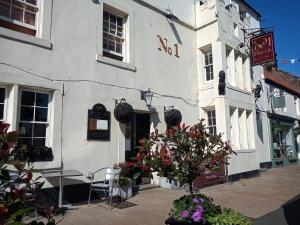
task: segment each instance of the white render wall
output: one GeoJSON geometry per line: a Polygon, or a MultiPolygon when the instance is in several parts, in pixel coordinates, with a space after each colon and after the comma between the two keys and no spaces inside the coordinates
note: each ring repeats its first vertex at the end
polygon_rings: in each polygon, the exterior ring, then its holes
{"type": "MultiPolygon", "coordinates": [[[[247,28],[254,27],[250,23],[250,17],[241,22],[239,12],[233,7],[225,9],[223,1],[211,0],[205,5],[196,5],[196,22],[198,27],[197,36],[199,83],[200,92],[199,96],[200,112],[201,117],[205,117],[205,110],[212,107],[216,108],[217,132],[222,132],[225,140],[230,140],[238,156],[232,156],[229,162],[230,164],[228,170],[229,175],[251,171],[259,169],[259,165],[258,154],[256,148],[256,141],[254,137],[256,133],[256,121],[254,97],[251,91],[253,87],[250,71],[250,61],[246,53],[246,48],[239,48],[238,45],[244,42],[243,32],[241,30],[242,27],[247,28]],[[205,82],[203,67],[202,51],[211,47],[213,54],[214,81],[205,82]],[[219,79],[218,75],[220,70],[224,70],[226,74],[226,92],[225,96],[219,96],[218,91],[218,85],[219,79]],[[233,121],[230,115],[230,109],[235,107],[237,111],[242,110],[241,118],[236,117],[233,121]],[[232,50],[231,58],[227,58],[226,50],[229,46],[232,50]],[[246,58],[243,69],[243,62],[240,56],[235,61],[235,53],[236,53],[246,58]],[[233,27],[234,22],[238,27],[238,38],[235,34],[233,27]],[[238,135],[232,136],[232,129],[235,129],[238,135]],[[250,111],[251,115],[247,121],[246,116],[250,111]]],[[[253,20],[257,20],[256,16],[249,11],[249,14],[253,20]]]]}
{"type": "MultiPolygon", "coordinates": [[[[96,60],[96,56],[99,52],[98,42],[102,37],[101,25],[102,3],[96,5],[93,1],[67,0],[55,0],[53,6],[51,37],[52,49],[43,48],[4,38],[0,38],[0,62],[4,62],[35,74],[46,78],[71,81],[55,82],[35,77],[21,70],[5,65],[0,65],[0,82],[12,90],[9,98],[17,98],[17,88],[28,87],[38,87],[49,90],[53,93],[54,97],[50,107],[52,122],[50,122],[50,137],[55,157],[54,161],[50,163],[37,163],[35,168],[56,168],[60,166],[60,157],[61,149],[65,169],[77,169],[87,175],[88,171],[94,171],[102,167],[111,165],[125,160],[125,148],[124,127],[115,120],[113,113],[115,106],[115,100],[123,98],[137,110],[149,112],[144,101],[140,99],[140,93],[137,89],[144,90],[150,88],[153,92],[168,96],[166,97],[155,95],[152,101],[152,128],[156,128],[161,132],[166,128],[163,117],[163,107],[172,105],[183,114],[183,123],[192,124],[199,120],[197,102],[198,92],[196,66],[196,40],[194,31],[176,23],[171,26],[166,17],[142,5],[130,0],[122,1],[114,1],[106,0],[105,2],[121,9],[129,9],[131,40],[135,40],[130,47],[135,60],[130,62],[136,71],[129,70],[106,64],[96,60]],[[87,125],[88,111],[97,103],[102,103],[111,113],[111,140],[106,142],[96,141],[87,141],[87,125]],[[179,58],[158,50],[159,46],[158,35],[167,38],[169,45],[179,44],[179,58]],[[74,80],[87,80],[114,85],[114,87],[85,81],[81,82],[74,80]],[[63,84],[64,86],[64,95],[62,98],[63,84]],[[63,108],[60,104],[63,98],[63,108]],[[177,34],[172,31],[175,27],[177,34]],[[62,123],[62,135],[60,132],[62,123]]],[[[9,111],[7,121],[14,124],[14,128],[17,128],[17,103],[9,99],[7,106],[9,111]]]]}
{"type": "MultiPolygon", "coordinates": [[[[252,133],[256,133],[256,120],[254,99],[251,90],[253,83],[250,78],[250,71],[249,59],[244,73],[239,59],[238,74],[244,76],[247,84],[238,86],[230,83],[227,76],[226,96],[218,96],[218,72],[223,69],[228,75],[228,60],[226,56],[226,47],[232,48],[232,53],[237,52],[241,55],[246,56],[245,50],[237,47],[243,40],[241,29],[238,37],[234,37],[233,22],[240,27],[257,27],[258,20],[252,16],[245,23],[239,20],[238,11],[224,9],[224,0],[208,0],[207,4],[200,6],[199,1],[190,0],[186,1],[154,0],[145,1],[139,0],[108,0],[92,1],[44,0],[43,31],[39,39],[0,28],[1,37],[0,42],[0,61],[22,69],[0,64],[0,84],[7,86],[10,93],[7,103],[7,121],[17,128],[18,89],[25,87],[37,87],[51,91],[53,98],[50,105],[50,143],[55,155],[54,161],[49,163],[37,163],[35,168],[58,168],[62,159],[65,169],[79,169],[85,174],[101,167],[124,161],[125,151],[124,125],[119,124],[114,118],[115,99],[125,98],[137,111],[151,112],[152,129],[156,128],[161,132],[166,128],[163,117],[163,107],[172,105],[181,111],[185,124],[194,124],[201,117],[205,117],[205,110],[212,107],[216,108],[217,132],[224,132],[223,138],[231,140],[231,127],[239,124],[231,124],[230,107],[252,112],[252,133]],[[129,37],[126,62],[121,63],[102,57],[102,18],[103,2],[129,14],[126,33],[129,37]],[[112,113],[111,128],[111,140],[107,142],[87,141],[87,112],[97,103],[101,103],[112,113]],[[213,54],[214,80],[206,83],[202,59],[202,51],[211,47],[213,54]],[[157,35],[167,39],[169,47],[179,44],[179,58],[158,50],[160,45],[157,35]],[[149,89],[164,96],[155,95],[152,101],[153,109],[149,110],[141,99],[139,90],[149,89]],[[162,13],[168,8],[181,20],[177,22],[168,21],[162,13]],[[22,70],[55,80],[66,80],[64,81],[52,81],[35,77],[22,70]]],[[[254,139],[250,147],[240,147],[236,150],[238,154],[230,160],[229,175],[259,169],[258,143],[254,139]]],[[[235,70],[234,53],[229,64],[231,69],[235,70]]]]}

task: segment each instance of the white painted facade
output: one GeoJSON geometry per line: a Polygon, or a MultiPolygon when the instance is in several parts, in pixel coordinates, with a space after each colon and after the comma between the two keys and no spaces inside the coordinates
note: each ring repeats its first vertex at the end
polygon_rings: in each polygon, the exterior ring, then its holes
{"type": "Polygon", "coordinates": [[[231,158],[228,170],[229,175],[251,171],[259,169],[259,163],[255,140],[256,128],[255,121],[256,119],[254,98],[251,91],[253,87],[253,80],[251,79],[249,58],[247,55],[246,48],[239,48],[240,43],[244,43],[244,36],[242,28],[246,29],[259,27],[258,15],[253,12],[240,2],[233,2],[233,5],[225,7],[226,2],[212,0],[203,5],[198,4],[196,7],[197,25],[197,38],[199,78],[199,94],[200,115],[205,118],[207,109],[213,108],[216,110],[217,132],[224,132],[224,139],[229,139],[237,155],[231,158]],[[207,82],[203,74],[203,61],[202,57],[207,48],[212,49],[212,53],[214,57],[214,80],[207,82]],[[225,96],[218,96],[218,73],[222,70],[226,72],[226,92],[225,96]],[[242,21],[240,14],[242,11],[246,11],[245,16],[242,21]]]}
{"type": "Polygon", "coordinates": [[[0,86],[6,88],[4,120],[12,125],[11,130],[18,129],[20,118],[20,90],[33,90],[49,93],[48,116],[46,138],[46,145],[52,147],[55,161],[35,163],[35,167],[40,169],[59,168],[63,165],[64,169],[77,169],[86,174],[99,168],[125,161],[125,125],[119,123],[113,116],[115,101],[124,98],[131,104],[136,112],[145,112],[150,114],[151,130],[158,129],[162,133],[166,127],[164,120],[164,106],[173,106],[181,111],[184,124],[195,124],[200,117],[207,118],[207,111],[215,110],[215,125],[217,132],[224,132],[224,139],[230,140],[237,155],[230,160],[229,175],[260,169],[258,164],[268,158],[268,154],[257,151],[259,144],[256,134],[256,118],[254,97],[251,91],[256,83],[251,79],[250,64],[246,49],[238,47],[244,40],[241,28],[259,27],[258,15],[241,1],[227,7],[224,0],[207,0],[205,4],[192,0],[185,1],[133,0],[92,0],[88,1],[72,0],[40,0],[40,9],[38,17],[39,25],[36,37],[0,27],[0,86]],[[125,17],[124,32],[123,60],[119,61],[103,56],[103,9],[125,17]],[[111,121],[110,141],[87,141],[87,128],[88,110],[98,103],[102,103],[112,114],[111,121]],[[226,72],[226,96],[218,96],[219,73],[222,69],[226,72]],[[140,91],[149,89],[155,93],[152,102],[152,108],[148,108],[140,96],[140,91]],[[212,56],[213,79],[206,81],[205,54],[212,56]],[[173,53],[164,51],[157,35],[167,39],[167,44],[173,53]],[[168,8],[179,20],[167,20],[165,13],[168,8]],[[177,44],[179,57],[174,56],[177,44]],[[245,12],[244,16],[242,20],[239,12],[245,12]]]}

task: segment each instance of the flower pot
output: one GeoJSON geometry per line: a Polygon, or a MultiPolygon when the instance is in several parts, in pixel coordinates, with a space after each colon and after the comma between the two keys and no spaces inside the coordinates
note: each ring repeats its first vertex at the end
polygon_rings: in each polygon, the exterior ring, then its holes
{"type": "Polygon", "coordinates": [[[160,182],[160,187],[163,188],[172,190],[177,189],[178,189],[180,188],[180,184],[178,180],[175,185],[175,181],[173,181],[170,183],[168,179],[165,177],[160,177],[159,184],[160,182]]]}
{"type": "Polygon", "coordinates": [[[132,197],[132,187],[130,186],[123,186],[125,187],[120,187],[120,195],[122,199],[128,199],[132,197]]]}
{"type": "Polygon", "coordinates": [[[210,225],[207,223],[204,224],[202,221],[198,222],[191,221],[189,222],[183,221],[179,221],[171,217],[169,217],[166,221],[165,219],[165,224],[168,225],[210,225]]]}

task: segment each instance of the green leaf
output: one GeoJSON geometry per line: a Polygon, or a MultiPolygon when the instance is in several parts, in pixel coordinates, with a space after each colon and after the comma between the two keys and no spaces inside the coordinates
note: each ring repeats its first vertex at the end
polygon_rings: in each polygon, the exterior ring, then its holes
{"type": "Polygon", "coordinates": [[[21,221],[22,218],[29,213],[32,209],[30,208],[24,208],[17,210],[9,219],[9,221],[21,221]]]}
{"type": "Polygon", "coordinates": [[[141,174],[141,172],[138,172],[133,175],[133,179],[137,179],[141,174]]]}

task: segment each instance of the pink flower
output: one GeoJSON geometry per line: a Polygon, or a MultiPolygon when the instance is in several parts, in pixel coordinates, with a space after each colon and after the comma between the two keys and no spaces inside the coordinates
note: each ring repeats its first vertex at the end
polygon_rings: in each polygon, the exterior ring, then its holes
{"type": "Polygon", "coordinates": [[[200,201],[196,198],[194,198],[193,197],[192,202],[198,204],[199,202],[200,201]]]}
{"type": "Polygon", "coordinates": [[[188,218],[189,214],[188,210],[184,210],[181,212],[181,216],[184,218],[188,218]]]}
{"type": "Polygon", "coordinates": [[[200,207],[197,207],[196,211],[193,213],[192,218],[194,222],[199,222],[202,218],[203,209],[201,205],[200,207]],[[202,208],[202,212],[201,210],[202,208]]]}

